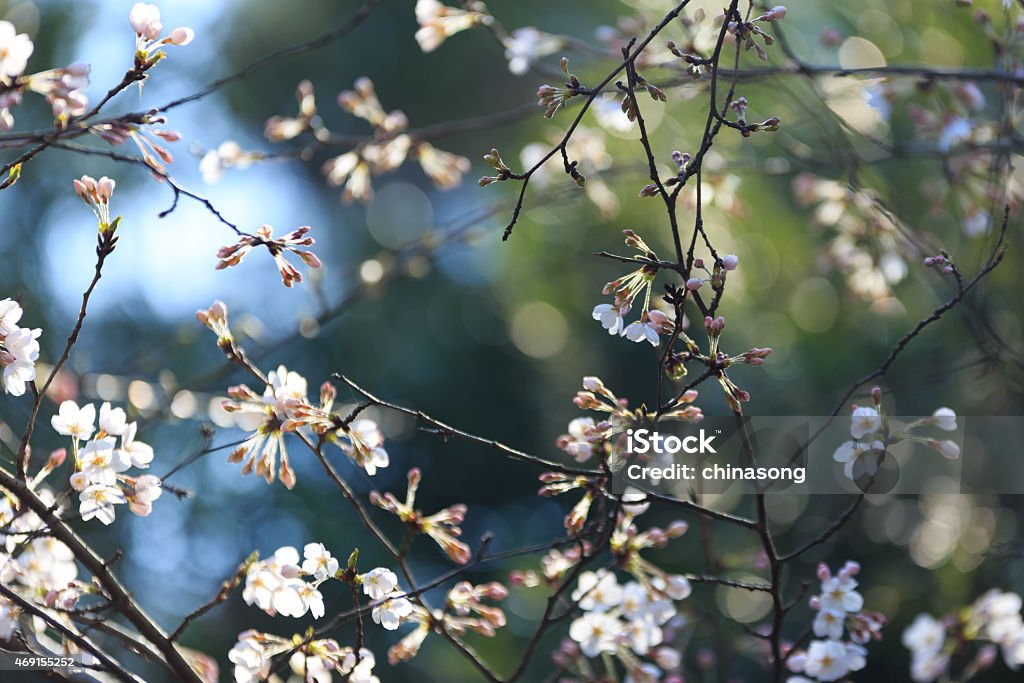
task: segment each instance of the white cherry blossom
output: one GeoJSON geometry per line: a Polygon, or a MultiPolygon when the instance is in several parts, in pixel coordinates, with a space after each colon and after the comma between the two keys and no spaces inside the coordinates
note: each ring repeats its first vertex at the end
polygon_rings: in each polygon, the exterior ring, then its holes
{"type": "Polygon", "coordinates": [[[110,402],[105,402],[100,406],[99,417],[99,429],[108,435],[113,436],[119,436],[123,434],[126,428],[127,419],[123,408],[112,408],[110,402]]]}
{"type": "Polygon", "coordinates": [[[618,583],[614,574],[601,568],[596,572],[585,572],[580,575],[576,589],[572,594],[572,599],[578,602],[580,608],[586,611],[604,612],[616,607],[620,604],[623,594],[623,589],[618,583]]]}
{"type": "Polygon", "coordinates": [[[61,403],[57,414],[51,418],[51,424],[57,433],[79,440],[86,440],[91,437],[95,429],[94,425],[96,413],[93,404],[86,404],[80,408],[74,401],[69,400],[61,403]]]}
{"type": "Polygon", "coordinates": [[[371,599],[376,600],[382,599],[395,592],[398,585],[398,577],[394,572],[386,568],[378,567],[362,575],[361,576],[363,592],[371,599]]]}
{"type": "Polygon", "coordinates": [[[104,484],[91,484],[80,495],[80,514],[83,521],[87,521],[94,518],[98,519],[105,525],[111,524],[115,518],[115,505],[127,503],[125,495],[120,488],[104,484]]]}
{"type": "Polygon", "coordinates": [[[23,33],[19,34],[13,24],[7,21],[0,21],[0,81],[9,82],[21,75],[26,69],[28,60],[34,50],[34,46],[28,35],[23,33]]]}
{"type": "Polygon", "coordinates": [[[339,568],[339,563],[324,546],[322,543],[309,543],[304,546],[303,552],[304,560],[302,564],[302,570],[304,574],[312,575],[318,580],[327,578],[335,575],[339,568]]]}
{"type": "Polygon", "coordinates": [[[881,421],[877,410],[871,407],[863,406],[859,406],[853,410],[850,430],[851,436],[855,439],[860,439],[867,435],[877,432],[881,427],[881,421]]]}
{"type": "Polygon", "coordinates": [[[413,604],[399,592],[395,592],[373,607],[371,615],[373,621],[387,630],[397,630],[402,619],[413,612],[413,604]]]}
{"type": "Polygon", "coordinates": [[[589,657],[594,657],[605,652],[610,653],[615,651],[618,640],[623,630],[623,625],[619,620],[608,614],[597,612],[588,612],[572,622],[569,628],[569,637],[578,643],[583,654],[589,657]]]}

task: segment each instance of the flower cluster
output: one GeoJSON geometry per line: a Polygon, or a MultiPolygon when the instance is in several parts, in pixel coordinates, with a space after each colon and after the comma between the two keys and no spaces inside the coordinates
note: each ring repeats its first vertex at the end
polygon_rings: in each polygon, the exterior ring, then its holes
{"type": "Polygon", "coordinates": [[[139,151],[143,162],[152,169],[152,177],[158,181],[164,180],[167,174],[166,164],[173,164],[173,156],[170,151],[163,143],[174,143],[180,141],[181,137],[178,131],[154,127],[168,123],[165,116],[152,114],[145,114],[139,118],[138,124],[116,120],[105,123],[99,123],[89,128],[91,132],[112,146],[119,146],[130,140],[139,151]]]}
{"type": "Polygon", "coordinates": [[[272,256],[279,270],[284,286],[290,288],[297,282],[303,282],[302,274],[284,257],[289,252],[295,254],[310,268],[321,268],[321,261],[312,251],[298,248],[313,245],[315,240],[307,234],[312,230],[309,226],[303,226],[280,238],[273,238],[273,228],[268,225],[264,225],[257,230],[256,235],[243,235],[236,244],[223,247],[216,254],[220,260],[216,269],[222,269],[238,265],[254,247],[265,246],[272,256]]]}
{"type": "Polygon", "coordinates": [[[84,91],[89,83],[89,66],[81,63],[73,63],[67,67],[51,69],[32,74],[25,75],[28,61],[34,50],[34,45],[27,34],[19,34],[13,24],[7,21],[0,21],[0,131],[10,129],[15,122],[10,110],[22,102],[23,93],[27,90],[43,95],[51,107],[56,124],[65,127],[72,117],[86,113],[88,101],[84,91]]]}
{"type": "Polygon", "coordinates": [[[18,325],[23,314],[23,310],[19,303],[8,298],[0,301],[0,365],[3,369],[3,385],[5,393],[16,396],[24,395],[27,386],[35,380],[36,372],[35,363],[38,359],[40,351],[38,339],[42,333],[41,329],[22,328],[18,325]]]}
{"type": "MultiPolygon", "coordinates": [[[[587,376],[582,379],[582,391],[577,392],[572,402],[579,408],[608,414],[605,418],[598,421],[591,417],[577,418],[569,422],[568,433],[557,438],[556,445],[579,462],[585,462],[596,455],[611,459],[613,471],[615,462],[625,447],[625,430],[649,420],[675,420],[698,423],[703,417],[701,409],[693,404],[699,393],[694,390],[684,392],[673,407],[657,415],[649,412],[644,408],[630,409],[628,400],[617,396],[596,376],[587,376]]],[[[549,489],[544,494],[561,493],[568,489],[549,489]]],[[[554,477],[549,483],[561,481],[554,477]]]]}
{"type": "MultiPolygon", "coordinates": [[[[246,475],[253,472],[271,484],[278,475],[278,455],[280,459],[279,475],[282,483],[291,490],[297,481],[290,466],[282,427],[294,409],[306,402],[307,384],[305,378],[282,365],[268,374],[264,391],[261,396],[244,384],[231,387],[227,391],[231,400],[224,401],[222,405],[226,411],[238,414],[240,426],[252,432],[248,438],[229,455],[229,461],[235,463],[244,462],[241,474],[246,475]]],[[[221,326],[221,318],[210,318],[210,312],[206,312],[211,325],[221,326]]],[[[223,324],[226,330],[226,313],[223,324]]]]}
{"type": "MultiPolygon", "coordinates": [[[[343,186],[342,201],[347,204],[353,201],[368,202],[373,196],[372,176],[394,171],[409,159],[414,159],[439,190],[455,188],[470,168],[468,159],[436,148],[425,140],[408,131],[409,121],[401,110],[385,111],[378,98],[372,80],[364,77],[356,80],[353,90],[342,91],[337,98],[338,106],[346,112],[371,124],[374,132],[368,139],[353,144],[351,135],[336,137],[325,127],[318,113],[313,86],[309,81],[302,81],[297,88],[298,113],[295,117],[272,116],[265,124],[265,136],[272,142],[288,141],[305,133],[311,133],[318,145],[349,147],[348,151],[327,160],[321,168],[331,186],[343,186]]],[[[230,147],[227,156],[218,149],[217,154],[209,153],[204,157],[205,175],[217,178],[221,167],[246,165],[263,157],[256,153],[244,153],[230,147]]]]}
{"type": "Polygon", "coordinates": [[[787,664],[790,670],[805,675],[790,678],[788,683],[801,683],[810,679],[826,682],[838,680],[865,667],[867,653],[864,644],[881,638],[881,630],[887,620],[882,614],[863,610],[864,599],[856,590],[858,585],[854,577],[860,572],[860,564],[848,561],[835,576],[823,562],[818,568],[818,577],[821,582],[821,593],[810,599],[810,607],[817,612],[812,627],[813,635],[820,640],[812,640],[806,650],[799,650],[788,657],[787,664]]]}
{"type": "Polygon", "coordinates": [[[163,27],[160,10],[155,5],[138,2],[133,5],[129,14],[129,22],[136,34],[136,51],[135,55],[136,67],[141,68],[147,68],[155,64],[166,56],[163,51],[164,46],[171,45],[183,46],[191,43],[194,38],[194,31],[187,27],[178,27],[171,30],[166,37],[161,38],[163,27]]]}
{"type": "Polygon", "coordinates": [[[462,535],[460,526],[465,516],[467,508],[464,504],[456,504],[430,515],[425,515],[415,508],[415,497],[422,475],[418,468],[412,468],[407,475],[408,484],[406,497],[404,502],[389,492],[382,494],[376,491],[371,492],[370,499],[373,504],[395,515],[417,533],[425,534],[435,541],[452,560],[460,564],[465,564],[470,560],[470,547],[457,538],[462,535]]]}
{"type": "MultiPolygon", "coordinates": [[[[231,462],[244,462],[242,474],[254,472],[271,484],[278,475],[287,488],[293,488],[296,482],[295,475],[290,465],[284,438],[286,433],[307,429],[320,440],[338,446],[346,456],[372,476],[390,463],[384,437],[376,422],[367,418],[345,419],[333,412],[337,389],[327,381],[320,386],[319,405],[313,405],[307,396],[308,384],[304,377],[282,365],[267,375],[262,396],[245,384],[230,387],[227,392],[230,399],[222,403],[223,410],[236,415],[239,427],[253,433],[228,456],[231,462]]],[[[242,348],[237,344],[229,326],[227,307],[223,302],[215,301],[209,309],[196,312],[197,319],[217,335],[217,346],[232,360],[243,364],[259,374],[249,363],[242,348]]]]}
{"type": "Polygon", "coordinates": [[[123,408],[113,408],[106,402],[101,405],[97,422],[96,410],[92,404],[79,405],[69,400],[61,403],[57,414],[51,418],[51,425],[57,433],[71,438],[75,467],[70,479],[71,487],[79,493],[80,503],[79,511],[83,521],[95,518],[107,526],[115,520],[115,505],[127,503],[132,513],[146,517],[152,510],[152,504],[162,493],[162,481],[154,475],[129,475],[124,473],[131,467],[148,468],[154,457],[153,449],[147,444],[136,440],[138,426],[136,422],[129,422],[123,408]]]}
{"type": "Polygon", "coordinates": [[[477,26],[490,24],[493,20],[482,2],[475,1],[463,3],[467,9],[458,9],[448,6],[437,0],[416,0],[415,15],[420,27],[416,32],[415,37],[422,51],[426,53],[436,50],[447,38],[460,32],[477,26]]]}
{"type": "Polygon", "coordinates": [[[560,63],[562,72],[566,78],[563,88],[544,84],[539,87],[536,94],[538,98],[538,105],[545,109],[544,118],[552,118],[560,108],[565,108],[570,99],[579,95],[589,94],[589,90],[584,86],[576,75],[568,71],[569,58],[563,57],[560,63]]]}
{"type": "Polygon", "coordinates": [[[372,198],[373,192],[369,176],[393,171],[403,164],[407,158],[416,159],[424,172],[439,189],[449,189],[459,185],[462,177],[471,168],[468,159],[438,149],[406,132],[409,123],[404,113],[398,110],[386,112],[377,97],[372,81],[367,78],[359,78],[352,91],[344,91],[338,95],[338,104],[343,110],[370,123],[374,128],[374,139],[356,146],[353,150],[326,161],[322,169],[330,185],[338,186],[344,185],[343,201],[347,203],[354,199],[365,202],[372,198]]]}
{"type": "Polygon", "coordinates": [[[769,22],[781,20],[787,15],[787,9],[783,6],[776,6],[749,22],[737,21],[730,21],[727,28],[730,34],[735,36],[737,41],[747,50],[753,49],[761,60],[767,61],[767,53],[763,47],[755,41],[755,37],[760,37],[764,43],[765,47],[769,47],[774,43],[774,39],[757,25],[757,22],[769,22]]]}
{"type": "Polygon", "coordinates": [[[845,477],[855,481],[869,480],[876,475],[889,447],[903,441],[922,443],[948,459],[954,460],[959,458],[961,451],[959,445],[951,439],[939,439],[913,434],[915,430],[931,427],[950,432],[958,430],[956,413],[952,409],[944,407],[937,409],[931,417],[919,419],[897,428],[891,424],[881,407],[881,391],[876,387],[872,392],[875,402],[874,407],[853,405],[849,432],[853,439],[840,445],[832,456],[835,461],[843,464],[845,477]]]}
{"type": "Polygon", "coordinates": [[[937,679],[966,681],[994,665],[1000,651],[1006,665],[1015,672],[1024,662],[1024,621],[1021,614],[1022,600],[1019,594],[993,589],[980,596],[971,606],[939,620],[926,613],[919,614],[902,635],[902,644],[912,652],[910,678],[917,683],[931,683],[937,679]]]}
{"type": "Polygon", "coordinates": [[[116,183],[113,179],[104,176],[97,180],[87,175],[83,175],[80,179],[74,179],[73,183],[76,194],[91,209],[97,220],[99,233],[115,232],[121,218],[120,215],[112,221],[110,217],[110,202],[116,183]]]}
{"type": "MultiPolygon", "coordinates": [[[[58,607],[66,610],[74,608],[80,597],[95,592],[95,587],[89,581],[79,581],[77,565],[72,550],[62,542],[46,534],[46,524],[40,517],[30,510],[21,507],[17,499],[7,491],[0,489],[0,582],[12,590],[16,589],[50,607],[58,607]]],[[[11,640],[16,630],[27,637],[35,637],[45,630],[45,624],[25,613],[13,602],[0,596],[0,641],[11,640]]],[[[38,476],[31,483],[41,500],[49,506],[57,506],[55,497],[51,491],[37,485],[61,463],[64,453],[62,449],[54,453],[38,476]]],[[[51,616],[66,627],[73,623],[66,611],[54,611],[51,616]]],[[[73,653],[78,651],[73,644],[68,644],[73,653]]]]}
{"type": "Polygon", "coordinates": [[[654,346],[659,346],[661,334],[670,334],[674,327],[674,321],[664,312],[650,307],[652,286],[657,272],[657,255],[638,234],[631,230],[625,230],[625,243],[639,251],[641,255],[638,261],[650,261],[651,265],[644,265],[628,274],[605,284],[602,294],[613,294],[613,303],[596,305],[591,316],[599,321],[609,334],[623,336],[633,341],[647,341],[654,346]],[[636,298],[642,293],[644,297],[641,316],[639,320],[626,324],[625,317],[630,311],[636,298]]]}
{"type": "MultiPolygon", "coordinates": [[[[643,549],[661,547],[686,532],[686,522],[675,522],[666,529],[652,527],[642,532],[636,527],[635,518],[645,512],[648,505],[639,501],[643,494],[635,493],[623,497],[624,503],[611,539],[611,549],[617,565],[633,577],[621,585],[615,572],[607,569],[582,572],[571,595],[574,604],[583,613],[570,624],[569,634],[574,646],[562,650],[557,656],[568,669],[580,655],[590,658],[611,655],[620,659],[633,680],[659,680],[663,671],[677,673],[681,657],[678,651],[665,645],[673,634],[672,626],[678,615],[676,602],[686,599],[691,593],[690,583],[684,576],[667,572],[639,555],[643,549]],[[645,656],[653,658],[653,663],[638,659],[645,656]]],[[[584,557],[587,549],[562,552],[552,549],[542,561],[542,576],[534,572],[513,572],[513,584],[527,586],[547,585],[555,587],[559,578],[584,557]]]]}
{"type": "Polygon", "coordinates": [[[498,582],[476,585],[463,581],[458,583],[448,592],[443,609],[429,610],[421,604],[410,605],[406,613],[401,619],[401,623],[414,623],[418,626],[388,650],[388,662],[393,665],[401,661],[408,661],[417,654],[426,638],[432,631],[439,632],[443,631],[450,637],[472,632],[487,637],[494,637],[497,629],[506,625],[506,618],[502,609],[483,603],[484,599],[503,601],[508,595],[508,589],[498,582]]]}
{"type": "Polygon", "coordinates": [[[295,547],[287,546],[277,549],[269,560],[253,562],[248,568],[242,597],[247,604],[256,606],[273,616],[277,614],[284,616],[298,618],[310,613],[314,618],[321,618],[325,612],[323,597],[318,588],[322,582],[334,577],[338,570],[338,562],[321,544],[311,543],[303,547],[305,560],[301,560],[295,547]],[[314,581],[308,582],[303,580],[304,575],[314,577],[314,581]]]}
{"type": "Polygon", "coordinates": [[[239,634],[237,642],[228,654],[228,659],[234,666],[234,680],[238,683],[255,683],[266,680],[271,675],[272,657],[294,650],[288,661],[292,673],[300,680],[327,683],[332,680],[334,672],[340,675],[342,680],[352,683],[381,683],[373,671],[376,662],[373,653],[367,648],[342,647],[334,639],[305,639],[299,635],[287,638],[254,630],[249,630],[239,634]]]}

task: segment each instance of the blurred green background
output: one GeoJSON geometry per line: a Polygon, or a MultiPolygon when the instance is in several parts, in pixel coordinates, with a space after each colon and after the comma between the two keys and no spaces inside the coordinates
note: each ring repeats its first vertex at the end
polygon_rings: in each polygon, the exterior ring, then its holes
{"type": "MultiPolygon", "coordinates": [[[[413,163],[373,181],[378,197],[367,206],[342,206],[319,172],[327,151],[307,163],[285,158],[226,172],[220,183],[203,186],[197,156],[231,138],[248,150],[274,151],[261,132],[271,114],[294,115],[294,86],[305,78],[314,84],[325,125],[337,133],[366,134],[369,127],[335,107],[335,96],[362,75],[372,78],[385,108],[405,111],[413,128],[512,109],[531,101],[543,75],[512,76],[495,39],[483,30],[461,33],[427,56],[416,46],[413,2],[386,1],[353,35],[318,51],[286,59],[170,115],[168,126],[182,133],[171,172],[179,183],[210,199],[227,218],[250,230],[269,222],[279,234],[309,223],[325,268],[295,290],[282,289],[265,254],[254,252],[240,268],[215,272],[215,250],[236,238],[200,205],[185,200],[162,220],[173,194],[136,167],[56,151],[26,164],[20,183],[0,196],[0,295],[21,298],[29,325],[43,327],[43,362],[57,357],[93,268],[94,221],[72,192],[71,179],[84,173],[117,178],[113,209],[125,215],[120,244],[101,282],[62,390],[66,397],[123,404],[145,424],[139,437],[156,447],[153,474],[163,474],[201,445],[200,429],[228,385],[248,379],[231,370],[192,313],[222,298],[241,337],[266,371],[283,363],[316,385],[341,371],[378,395],[535,454],[558,458],[553,442],[579,412],[570,402],[583,375],[597,375],[634,404],[655,402],[656,356],[650,347],[607,336],[590,316],[604,283],[626,272],[620,264],[590,256],[601,249],[625,254],[620,230],[632,227],[666,258],[671,244],[659,200],[637,198],[647,172],[634,130],[616,131],[613,116],[583,122],[613,161],[609,170],[585,169],[592,187],[607,187],[599,206],[552,167],[550,184],[533,186],[511,241],[499,241],[519,187],[477,188],[474,179],[490,170],[479,158],[494,145],[517,170],[524,146],[557,138],[572,112],[445,138],[435,145],[470,158],[474,166],[459,189],[439,193],[413,163]],[[369,261],[404,264],[385,285],[364,281],[369,261]],[[321,326],[315,317],[351,295],[353,303],[321,326]],[[445,244],[446,234],[469,225],[467,239],[445,244]],[[442,242],[409,260],[408,247],[442,242]]],[[[721,310],[730,322],[722,345],[736,353],[757,345],[776,349],[764,367],[735,370],[732,377],[751,393],[750,414],[826,415],[850,383],[877,366],[900,336],[951,294],[950,283],[921,266],[915,241],[949,250],[968,274],[989,254],[993,235],[965,235],[967,181],[949,193],[945,175],[959,163],[912,125],[915,102],[945,120],[958,112],[950,98],[908,87],[882,118],[872,80],[786,76],[742,80],[752,121],[781,116],[783,129],[746,139],[723,131],[705,177],[705,225],[721,251],[741,256],[721,310]],[[819,202],[801,204],[792,188],[802,172],[835,182],[820,191],[864,190],[838,227],[819,202]],[[876,199],[899,219],[894,231],[873,203],[876,199]]],[[[217,451],[180,470],[169,482],[193,492],[186,501],[165,495],[146,520],[123,513],[112,527],[81,526],[104,555],[125,548],[119,569],[146,607],[168,626],[211,597],[247,554],[320,540],[338,557],[360,548],[362,567],[387,563],[321,469],[296,443],[290,448],[299,483],[294,491],[245,477],[217,451]]],[[[898,635],[918,611],[940,614],[968,603],[990,586],[1022,591],[1018,498],[946,495],[940,488],[916,498],[873,500],[838,538],[789,568],[792,594],[820,561],[859,560],[866,606],[892,619],[856,680],[905,681],[910,659],[898,635]]],[[[1020,415],[1022,402],[1019,222],[1011,220],[1011,254],[970,301],[916,340],[885,380],[886,400],[894,414],[928,414],[943,404],[963,415],[1020,415]]],[[[474,546],[490,530],[495,552],[554,539],[571,501],[538,499],[535,468],[504,460],[490,450],[418,433],[410,421],[377,411],[393,462],[371,482],[336,452],[337,466],[363,495],[373,488],[403,493],[408,466],[425,470],[418,505],[427,512],[461,501],[469,506],[464,538],[474,546]]],[[[795,2],[782,26],[793,50],[810,64],[859,66],[882,57],[887,63],[991,69],[992,48],[972,13],[952,1],[856,0],[847,3],[795,2]]],[[[207,3],[190,0],[163,4],[164,26],[191,25],[198,33],[193,45],[172,50],[140,91],[123,92],[107,113],[141,110],[174,99],[273,50],[341,25],[359,3],[337,0],[207,3]]],[[[133,54],[127,2],[0,2],[0,14],[33,36],[32,70],[81,60],[93,64],[91,100],[120,78],[133,54]]],[[[664,1],[494,2],[490,9],[508,29],[531,25],[599,46],[594,30],[638,13],[656,21],[669,7],[664,1]]],[[[223,681],[231,678],[226,654],[244,628],[289,635],[313,622],[268,618],[237,595],[191,628],[181,642],[220,659],[223,681]]],[[[642,102],[665,169],[673,149],[696,150],[706,114],[706,86],[698,82],[669,90],[669,105],[642,102]]],[[[367,637],[383,681],[475,681],[468,662],[434,637],[410,664],[388,668],[383,652],[398,636],[372,627],[367,637]]],[[[501,673],[512,669],[544,604],[544,590],[514,589],[505,604],[510,624],[493,639],[470,637],[471,644],[501,673]]],[[[729,665],[736,680],[760,681],[757,658],[737,621],[756,625],[768,609],[745,594],[698,587],[692,605],[722,609],[739,655],[729,665]]],[[[828,496],[770,501],[784,548],[826,526],[848,502],[828,496]]],[[[759,575],[753,537],[714,527],[724,573],[739,578],[759,575]]],[[[672,570],[705,572],[696,532],[651,555],[672,570]]],[[[570,50],[572,68],[586,84],[598,81],[615,63],[588,50],[570,50]]],[[[413,566],[421,579],[445,572],[450,562],[424,539],[415,545],[413,566]]],[[[971,116],[992,123],[1003,116],[1001,93],[992,83],[980,83],[987,103],[971,116]]],[[[470,571],[474,583],[536,565],[526,558],[470,571]]],[[[28,402],[0,402],[7,433],[21,434],[28,402]]],[[[15,112],[19,128],[47,126],[45,108],[28,103],[15,112]]],[[[526,680],[543,680],[559,635],[554,633],[541,649],[526,680]]],[[[705,386],[698,404],[710,415],[727,411],[716,385],[705,386]]],[[[709,645],[707,632],[686,628],[688,662],[709,645]]],[[[60,446],[59,436],[42,427],[33,441],[37,453],[60,446]]],[[[676,70],[643,70],[654,83],[685,83],[676,70]]],[[[327,591],[328,613],[349,607],[344,591],[327,591]]],[[[999,32],[1016,20],[981,2],[999,32]]],[[[1018,680],[1000,664],[978,680],[1018,680]]],[[[812,613],[797,608],[790,624],[795,637],[812,613]]],[[[214,444],[237,440],[241,432],[219,429],[214,444]]],[[[744,512],[750,501],[725,499],[718,504],[744,512]]],[[[672,510],[650,513],[650,523],[673,520],[672,510]]],[[[743,68],[760,67],[753,53],[743,53],[743,68]]],[[[380,514],[385,529],[400,534],[397,522],[380,514]]],[[[679,210],[684,226],[693,220],[692,205],[679,210]]],[[[769,63],[785,62],[777,44],[769,63]]],[[[677,26],[664,37],[684,40],[677,26]]],[[[557,70],[557,54],[542,61],[557,70]]]]}

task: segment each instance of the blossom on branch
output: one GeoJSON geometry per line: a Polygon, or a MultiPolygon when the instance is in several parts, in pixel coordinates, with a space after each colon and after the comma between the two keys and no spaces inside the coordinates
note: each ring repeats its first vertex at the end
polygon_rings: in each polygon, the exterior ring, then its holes
{"type": "Polygon", "coordinates": [[[482,2],[474,1],[466,4],[473,9],[466,10],[450,7],[437,0],[417,0],[415,8],[416,19],[420,26],[415,37],[422,51],[426,53],[436,50],[448,37],[478,25],[487,25],[493,21],[482,2]]]}
{"type": "Polygon", "coordinates": [[[18,323],[22,318],[23,310],[17,302],[9,298],[0,300],[0,363],[4,392],[14,396],[24,395],[27,386],[35,380],[36,373],[35,364],[38,359],[40,351],[38,340],[42,333],[42,329],[19,328],[18,323]]]}
{"type": "Polygon", "coordinates": [[[373,504],[394,514],[416,532],[425,534],[435,541],[452,560],[460,564],[465,564],[470,560],[470,547],[457,538],[462,535],[460,526],[466,514],[466,505],[460,504],[451,506],[431,515],[425,515],[415,508],[415,497],[422,476],[419,468],[412,468],[408,474],[408,486],[405,501],[399,501],[390,491],[383,494],[375,491],[371,492],[370,499],[373,504]]]}
{"type": "Polygon", "coordinates": [[[291,287],[297,282],[302,282],[302,275],[294,266],[285,259],[285,254],[290,252],[296,255],[310,268],[321,268],[321,262],[313,252],[298,248],[311,245],[316,241],[307,234],[312,230],[309,226],[303,226],[281,238],[276,239],[272,238],[273,228],[264,224],[255,235],[245,235],[236,244],[223,247],[216,254],[220,260],[216,269],[222,269],[238,265],[253,248],[259,246],[265,246],[274,259],[282,278],[282,283],[287,287],[291,287]]]}

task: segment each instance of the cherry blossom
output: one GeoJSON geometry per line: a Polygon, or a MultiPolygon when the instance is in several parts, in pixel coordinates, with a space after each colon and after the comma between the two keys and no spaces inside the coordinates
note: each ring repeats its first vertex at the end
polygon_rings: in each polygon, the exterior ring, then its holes
{"type": "Polygon", "coordinates": [[[325,579],[333,576],[338,572],[339,566],[338,560],[332,556],[322,543],[309,543],[304,546],[303,552],[304,560],[302,564],[302,571],[306,574],[312,575],[317,579],[325,579]]]}
{"type": "Polygon", "coordinates": [[[100,233],[110,230],[115,230],[120,218],[111,222],[109,204],[116,184],[114,180],[104,176],[97,180],[87,175],[83,175],[80,179],[72,180],[77,195],[90,207],[97,219],[100,233]]]}
{"type": "Polygon", "coordinates": [[[448,37],[479,24],[490,24],[491,18],[485,12],[482,2],[470,2],[470,6],[480,7],[480,11],[470,11],[452,8],[437,0],[417,0],[415,8],[416,18],[421,27],[414,36],[423,52],[431,52],[437,49],[448,37]]]}
{"type": "Polygon", "coordinates": [[[110,402],[105,402],[100,406],[99,417],[99,430],[107,435],[114,436],[121,436],[125,431],[127,427],[127,420],[125,412],[122,408],[112,408],[110,402]]]}
{"type": "Polygon", "coordinates": [[[87,440],[91,437],[95,429],[95,407],[91,404],[86,404],[80,408],[75,402],[69,400],[61,403],[57,414],[51,418],[51,424],[56,432],[61,435],[70,436],[76,441],[87,440]]]}
{"type": "Polygon", "coordinates": [[[40,351],[38,340],[42,333],[41,329],[18,328],[15,323],[21,318],[22,311],[19,305],[7,299],[0,302],[0,365],[3,369],[3,378],[4,392],[18,397],[24,394],[29,383],[34,382],[36,374],[35,363],[38,359],[40,351]]]}
{"type": "Polygon", "coordinates": [[[819,640],[811,643],[808,649],[804,672],[820,681],[830,682],[839,680],[851,672],[861,670],[866,664],[863,648],[857,645],[831,640],[819,640]]]}
{"type": "Polygon", "coordinates": [[[382,567],[378,567],[360,576],[363,591],[370,599],[379,600],[395,592],[398,585],[398,579],[396,574],[390,570],[382,567]]]}
{"type": "Polygon", "coordinates": [[[146,516],[152,511],[152,503],[162,495],[162,482],[157,476],[147,474],[128,480],[132,485],[130,491],[126,494],[130,509],[135,515],[146,516]]]}
{"type": "Polygon", "coordinates": [[[413,604],[400,592],[395,592],[387,596],[379,603],[374,606],[371,613],[373,621],[387,630],[397,630],[403,619],[413,612],[413,604]]]}
{"type": "Polygon", "coordinates": [[[165,56],[161,49],[167,45],[175,45],[182,46],[190,44],[194,38],[194,31],[187,27],[178,27],[171,30],[165,38],[159,39],[164,29],[159,8],[155,5],[138,2],[133,5],[129,13],[129,22],[136,35],[136,55],[138,60],[145,64],[153,65],[165,56]]]}
{"type": "Polygon", "coordinates": [[[580,645],[580,649],[586,656],[591,657],[597,656],[602,653],[614,653],[619,639],[623,633],[622,623],[611,615],[599,612],[588,612],[571,623],[569,629],[569,636],[580,645]]]}
{"type": "Polygon", "coordinates": [[[857,406],[853,411],[850,432],[855,439],[860,439],[868,435],[873,434],[879,430],[881,426],[881,422],[878,411],[874,408],[863,406],[857,406]]]}
{"type": "Polygon", "coordinates": [[[95,517],[105,525],[111,524],[115,518],[115,505],[127,503],[127,499],[119,487],[105,484],[90,484],[80,495],[80,513],[83,521],[87,521],[95,517]]]}
{"type": "Polygon", "coordinates": [[[28,60],[34,50],[34,46],[28,35],[23,33],[19,34],[13,24],[8,21],[0,21],[0,82],[9,83],[22,74],[26,69],[28,60]]]}
{"type": "Polygon", "coordinates": [[[419,532],[427,535],[439,545],[452,560],[460,564],[466,564],[470,558],[470,548],[457,538],[463,533],[460,526],[466,514],[466,506],[461,504],[453,505],[431,515],[425,515],[414,507],[416,494],[422,475],[418,468],[413,468],[408,473],[408,485],[406,499],[402,502],[389,492],[382,494],[375,491],[371,492],[370,499],[373,504],[390,512],[419,532]]]}
{"type": "Polygon", "coordinates": [[[573,600],[578,602],[580,608],[587,611],[604,612],[620,604],[623,596],[623,589],[618,583],[614,574],[606,570],[600,570],[596,572],[585,572],[580,575],[576,589],[572,595],[573,600]]]}
{"type": "Polygon", "coordinates": [[[348,427],[342,427],[332,434],[331,439],[340,449],[370,476],[376,475],[378,469],[387,467],[390,461],[387,451],[383,448],[384,436],[375,422],[368,419],[362,418],[352,422],[348,427]]]}
{"type": "Polygon", "coordinates": [[[216,269],[222,269],[238,265],[249,251],[258,246],[265,246],[274,259],[282,278],[282,282],[287,288],[303,280],[301,273],[285,259],[285,254],[290,252],[296,255],[310,268],[321,268],[320,260],[312,252],[298,247],[313,245],[315,240],[307,235],[312,229],[308,226],[303,226],[281,238],[276,239],[272,238],[273,230],[270,225],[264,225],[258,230],[256,235],[244,235],[236,244],[223,247],[216,254],[220,260],[216,269]]]}

